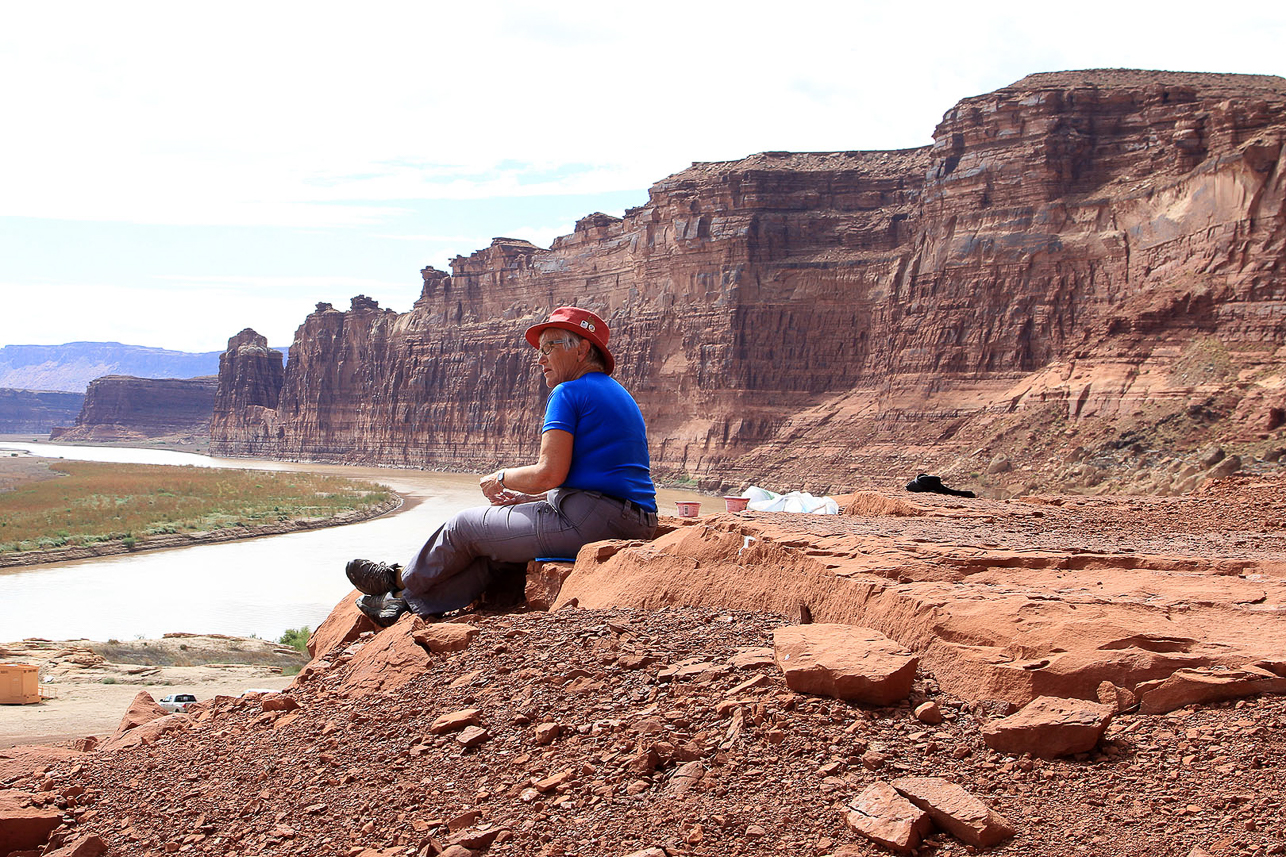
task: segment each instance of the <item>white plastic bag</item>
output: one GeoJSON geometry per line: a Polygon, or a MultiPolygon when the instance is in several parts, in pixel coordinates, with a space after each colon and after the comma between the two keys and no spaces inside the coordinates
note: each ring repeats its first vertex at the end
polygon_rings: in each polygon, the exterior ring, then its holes
{"type": "Polygon", "coordinates": [[[817,497],[807,492],[794,491],[783,495],[755,486],[751,486],[741,495],[749,499],[747,508],[753,511],[776,512],[780,511],[797,513],[838,514],[838,504],[830,497],[817,497]]]}

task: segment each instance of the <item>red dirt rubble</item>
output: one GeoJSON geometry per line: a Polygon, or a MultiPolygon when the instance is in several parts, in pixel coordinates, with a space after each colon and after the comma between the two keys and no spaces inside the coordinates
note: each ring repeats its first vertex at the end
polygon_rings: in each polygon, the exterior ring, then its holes
{"type": "MultiPolygon", "coordinates": [[[[1286,699],[1266,696],[1178,710],[1159,716],[1117,714],[1097,749],[1057,762],[1003,755],[986,748],[980,728],[1000,711],[947,694],[922,668],[907,701],[878,708],[792,692],[772,665],[720,670],[746,650],[767,647],[782,617],[700,608],[659,610],[585,610],[469,616],[478,632],[467,651],[426,654],[423,668],[401,687],[349,695],[362,648],[398,653],[414,632],[409,621],[348,644],[353,653],[306,672],[288,694],[303,706],[295,711],[264,711],[260,698],[216,698],[195,715],[196,725],[114,753],[96,752],[54,761],[0,785],[35,795],[60,810],[65,841],[97,834],[115,854],[282,854],[438,853],[456,845],[497,855],[681,854],[884,853],[848,826],[849,804],[876,782],[931,776],[959,786],[1018,830],[995,854],[1128,853],[1187,856],[1196,846],[1216,855],[1286,854],[1282,796],[1286,791],[1286,699]],[[491,739],[470,748],[431,727],[442,715],[471,710],[491,739]],[[662,671],[694,658],[716,667],[659,680],[662,671]],[[931,700],[944,717],[938,726],[920,722],[912,712],[931,700]],[[468,816],[466,827],[453,832],[450,821],[468,816]],[[559,723],[561,733],[550,739],[547,723],[559,723]]],[[[921,844],[921,854],[964,854],[964,844],[939,829],[921,844]]]]}

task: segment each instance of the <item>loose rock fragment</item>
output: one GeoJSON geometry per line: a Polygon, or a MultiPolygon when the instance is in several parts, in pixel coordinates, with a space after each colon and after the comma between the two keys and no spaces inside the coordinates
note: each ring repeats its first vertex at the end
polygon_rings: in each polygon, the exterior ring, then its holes
{"type": "Polygon", "coordinates": [[[914,711],[914,716],[923,723],[934,725],[942,723],[943,719],[942,713],[935,702],[930,701],[917,706],[914,711]]]}
{"type": "Polygon", "coordinates": [[[417,628],[412,632],[413,641],[434,653],[460,651],[466,649],[471,641],[479,632],[479,628],[469,624],[455,623],[436,623],[417,628]]]}
{"type": "Polygon", "coordinates": [[[1140,712],[1146,714],[1164,713],[1195,703],[1205,703],[1241,697],[1259,693],[1286,693],[1286,679],[1257,665],[1248,665],[1240,669],[1220,670],[1209,668],[1186,668],[1177,670],[1167,679],[1142,683],[1134,689],[1140,700],[1140,712]]]}
{"type": "Polygon", "coordinates": [[[1100,703],[1112,709],[1115,714],[1131,710],[1138,702],[1135,694],[1127,688],[1123,688],[1104,680],[1097,689],[1097,697],[1100,703]]]}
{"type": "Polygon", "coordinates": [[[474,708],[469,708],[441,715],[429,726],[429,731],[433,734],[438,735],[460,730],[468,726],[480,724],[480,709],[474,708]]]}
{"type": "Polygon", "coordinates": [[[487,730],[478,726],[468,726],[457,735],[455,740],[467,748],[472,748],[476,747],[490,739],[490,735],[487,730]]]}
{"type": "Polygon", "coordinates": [[[892,786],[914,804],[927,812],[935,824],[967,844],[977,847],[991,847],[1013,836],[1016,831],[1008,821],[962,787],[937,777],[904,777],[893,781],[892,786]]]}
{"type": "Polygon", "coordinates": [[[929,814],[905,798],[889,783],[881,781],[871,785],[849,804],[845,820],[853,830],[879,844],[901,853],[910,853],[918,847],[920,842],[933,829],[929,814]]]}
{"type": "Polygon", "coordinates": [[[1027,753],[1037,757],[1050,759],[1079,752],[1087,752],[1095,747],[1111,719],[1112,711],[1108,706],[1083,700],[1048,697],[1038,697],[1015,714],[988,722],[982,729],[984,741],[991,748],[1014,755],[1027,753]]]}
{"type": "Polygon", "coordinates": [[[879,632],[855,626],[832,624],[811,624],[778,628],[774,632],[774,649],[777,663],[783,672],[788,686],[796,691],[879,705],[887,705],[907,697],[910,692],[919,659],[879,632]]]}

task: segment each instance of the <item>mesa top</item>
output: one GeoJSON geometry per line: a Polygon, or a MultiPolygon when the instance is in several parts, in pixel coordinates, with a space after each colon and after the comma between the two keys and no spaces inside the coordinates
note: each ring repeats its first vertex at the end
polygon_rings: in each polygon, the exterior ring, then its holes
{"type": "Polygon", "coordinates": [[[647,511],[656,511],[655,487],[650,477],[650,463],[645,426],[639,407],[630,394],[615,380],[602,372],[590,372],[574,380],[560,383],[549,394],[542,432],[554,429],[566,431],[573,435],[572,462],[566,479],[561,487],[600,492],[609,496],[632,501],[647,511]]]}

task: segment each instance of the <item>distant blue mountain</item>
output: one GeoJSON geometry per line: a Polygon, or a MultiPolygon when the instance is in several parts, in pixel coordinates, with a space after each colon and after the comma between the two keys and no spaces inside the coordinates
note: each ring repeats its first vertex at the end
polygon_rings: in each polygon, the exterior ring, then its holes
{"type": "Polygon", "coordinates": [[[188,378],[218,374],[220,351],[193,353],[110,342],[73,342],[60,345],[12,345],[0,347],[0,388],[84,393],[90,381],[104,375],[114,374],[148,378],[188,378]]]}

